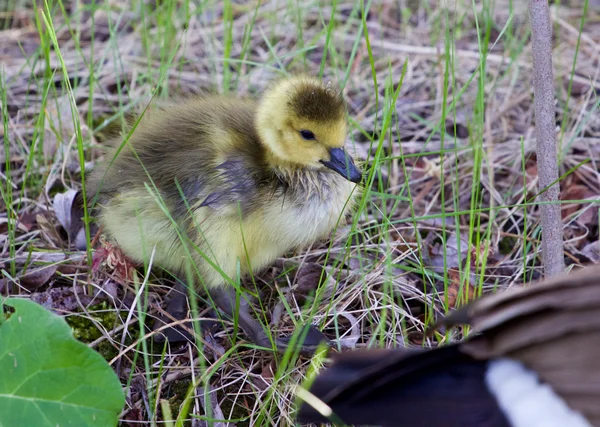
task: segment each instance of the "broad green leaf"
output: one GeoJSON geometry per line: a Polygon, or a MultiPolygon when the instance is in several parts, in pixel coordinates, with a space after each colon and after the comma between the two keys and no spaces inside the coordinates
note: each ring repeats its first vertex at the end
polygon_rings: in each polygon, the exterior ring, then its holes
{"type": "Polygon", "coordinates": [[[73,338],[71,329],[63,319],[31,301],[19,299],[5,299],[3,308],[0,300],[0,427],[13,426],[59,427],[66,426],[115,426],[118,421],[118,416],[124,405],[124,395],[118,378],[100,354],[73,338]]]}

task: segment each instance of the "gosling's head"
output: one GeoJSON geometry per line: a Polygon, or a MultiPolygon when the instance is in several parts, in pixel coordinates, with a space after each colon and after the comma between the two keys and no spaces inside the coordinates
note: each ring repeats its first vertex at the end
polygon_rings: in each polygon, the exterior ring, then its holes
{"type": "Polygon", "coordinates": [[[279,81],[264,94],[259,104],[256,122],[260,138],[269,152],[271,162],[280,167],[301,167],[334,171],[355,183],[361,181],[361,174],[355,165],[351,157],[343,148],[347,133],[346,112],[346,104],[341,92],[330,85],[308,77],[294,77],[279,81]]]}

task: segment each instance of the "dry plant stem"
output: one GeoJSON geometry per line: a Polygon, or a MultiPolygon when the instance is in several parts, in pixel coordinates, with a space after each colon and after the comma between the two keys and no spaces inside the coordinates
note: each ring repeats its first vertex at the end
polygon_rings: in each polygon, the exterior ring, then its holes
{"type": "MultiPolygon", "coordinates": [[[[548,189],[540,195],[541,202],[558,202],[560,189],[557,182],[559,177],[555,128],[553,74],[552,63],[552,30],[548,0],[529,0],[529,11],[532,30],[533,73],[534,89],[535,119],[536,146],[540,189],[548,189]]],[[[559,203],[545,203],[540,206],[541,212],[543,263],[545,276],[551,276],[561,273],[565,268],[563,253],[563,230],[560,207],[559,203]]]]}

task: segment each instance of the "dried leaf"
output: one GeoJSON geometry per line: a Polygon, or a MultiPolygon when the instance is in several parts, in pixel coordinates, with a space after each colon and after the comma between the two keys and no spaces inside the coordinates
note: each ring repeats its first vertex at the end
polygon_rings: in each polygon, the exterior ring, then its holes
{"type": "MultiPolygon", "coordinates": [[[[54,252],[31,252],[31,253],[19,255],[15,256],[15,262],[19,265],[23,265],[28,262],[31,263],[57,263],[67,259],[67,257],[64,253],[54,252]]],[[[76,255],[68,258],[72,263],[81,261],[84,257],[76,255]]]]}
{"type": "Polygon", "coordinates": [[[416,180],[421,179],[427,176],[431,176],[432,168],[434,167],[431,161],[423,157],[417,157],[419,158],[407,160],[406,166],[411,175],[411,179],[416,180]]]}
{"type": "Polygon", "coordinates": [[[58,267],[57,263],[51,265],[37,268],[30,270],[24,275],[19,277],[19,282],[21,286],[28,290],[32,291],[37,289],[46,284],[54,274],[58,267]]]}
{"type": "Polygon", "coordinates": [[[261,370],[260,375],[256,376],[252,378],[252,384],[257,388],[262,391],[266,391],[273,382],[274,374],[277,368],[274,364],[274,359],[271,359],[271,361],[260,368],[261,370]]]}
{"type": "Polygon", "coordinates": [[[342,348],[356,348],[356,344],[362,336],[358,320],[355,316],[350,313],[344,312],[338,314],[338,316],[341,316],[348,320],[350,324],[350,333],[345,335],[338,340],[339,343],[342,348]]]}
{"type": "Polygon", "coordinates": [[[118,295],[118,288],[117,283],[111,280],[107,281],[105,281],[101,289],[98,290],[95,294],[95,296],[101,295],[105,295],[112,299],[116,299],[118,295]]]}
{"type": "Polygon", "coordinates": [[[571,86],[571,96],[578,97],[587,94],[591,90],[600,88],[600,87],[596,86],[592,87],[592,81],[582,75],[576,74],[571,82],[570,76],[563,76],[563,86],[565,90],[568,90],[570,84],[571,86]]]}
{"type": "Polygon", "coordinates": [[[60,223],[66,230],[70,230],[72,221],[71,218],[72,208],[75,198],[77,195],[77,190],[70,189],[64,193],[60,193],[56,194],[53,200],[53,205],[55,212],[56,216],[60,223]]]}
{"type": "MultiPolygon", "coordinates": [[[[87,246],[87,241],[85,229],[84,227],[81,227],[77,233],[74,244],[76,249],[81,251],[86,250],[87,246]]],[[[91,227],[90,230],[91,232],[91,227]]]]}
{"type": "Polygon", "coordinates": [[[21,214],[19,218],[18,227],[26,232],[28,232],[32,230],[36,223],[36,214],[32,213],[26,213],[28,212],[21,214]]]}
{"type": "Polygon", "coordinates": [[[43,235],[51,242],[58,245],[62,240],[54,225],[43,215],[39,214],[36,217],[36,221],[39,226],[41,230],[43,235]]]}
{"type": "Polygon", "coordinates": [[[279,324],[281,321],[284,312],[285,306],[282,301],[278,301],[278,302],[274,307],[271,314],[271,320],[270,324],[274,326],[279,324]]]}
{"type": "MultiPolygon", "coordinates": [[[[585,206],[585,211],[580,212],[583,207],[582,204],[563,204],[561,210],[562,218],[564,219],[576,213],[581,212],[577,217],[577,219],[580,223],[588,226],[597,224],[598,216],[598,210],[591,207],[585,206]]],[[[586,185],[577,184],[566,187],[568,188],[561,194],[561,200],[577,200],[592,199],[596,197],[596,193],[589,189],[586,185]]]]}
{"type": "Polygon", "coordinates": [[[265,380],[266,384],[271,383],[274,377],[274,373],[276,372],[277,368],[275,361],[275,359],[271,359],[269,363],[265,364],[262,368],[261,375],[265,380]]]}
{"type": "Polygon", "coordinates": [[[85,293],[83,286],[69,286],[67,287],[53,287],[38,293],[32,294],[31,299],[49,309],[59,312],[72,312],[81,310],[81,305],[88,306],[92,301],[101,302],[107,299],[105,295],[99,294],[93,298],[85,293]]]}
{"type": "MultiPolygon", "coordinates": [[[[216,340],[212,333],[206,333],[204,336],[204,340],[206,344],[203,354],[206,358],[208,354],[212,354],[215,361],[216,360],[222,357],[226,352],[225,348],[216,340]]],[[[221,326],[220,322],[216,322],[220,324],[219,327],[221,326]]]]}
{"type": "MultiPolygon", "coordinates": [[[[207,402],[207,399],[197,399],[204,408],[205,412],[209,412],[206,407],[206,403],[210,404],[211,408],[210,412],[215,419],[219,419],[221,420],[226,419],[225,415],[220,407],[217,395],[217,391],[214,387],[209,385],[208,388],[209,402],[207,402]]],[[[227,427],[227,423],[225,423],[219,421],[211,424],[215,427],[227,427]]],[[[199,396],[205,395],[204,389],[200,387],[196,390],[199,396]]],[[[195,425],[192,426],[195,427],[195,425]]]]}
{"type": "Polygon", "coordinates": [[[591,262],[596,263],[600,263],[600,241],[596,240],[589,243],[579,252],[591,261],[591,262]]]}
{"type": "Polygon", "coordinates": [[[532,162],[527,165],[526,166],[526,174],[528,182],[536,178],[538,174],[538,170],[537,163],[533,162],[532,162]]]}
{"type": "Polygon", "coordinates": [[[372,271],[375,267],[379,259],[376,251],[368,250],[364,250],[357,254],[348,255],[344,253],[335,254],[333,258],[341,265],[342,269],[345,265],[350,272],[351,273],[356,273],[362,276],[364,273],[372,271]]]}
{"type": "Polygon", "coordinates": [[[469,282],[465,282],[461,288],[460,271],[453,269],[449,269],[448,272],[449,283],[447,288],[448,304],[448,308],[454,308],[460,299],[461,305],[462,305],[476,298],[476,292],[469,282]]]}
{"type": "Polygon", "coordinates": [[[122,418],[123,421],[129,421],[133,423],[135,426],[135,424],[139,424],[139,422],[144,421],[142,410],[139,408],[135,408],[135,407],[127,411],[127,412],[122,418]]]}
{"type": "MultiPolygon", "coordinates": [[[[23,232],[29,232],[33,226],[34,220],[29,223],[23,222],[20,217],[16,224],[16,228],[23,232]]],[[[5,234],[8,229],[8,224],[14,222],[14,220],[6,218],[0,218],[0,233],[5,234]]],[[[5,241],[7,239],[3,239],[1,242],[5,241]]],[[[25,215],[30,215],[32,214],[23,214],[25,215]]]]}
{"type": "Polygon", "coordinates": [[[327,273],[321,265],[316,263],[304,263],[298,270],[296,274],[296,283],[295,294],[305,296],[318,288],[322,276],[325,282],[328,278],[327,273]]]}
{"type": "Polygon", "coordinates": [[[64,193],[56,194],[53,200],[53,205],[56,216],[59,222],[67,233],[70,242],[75,241],[78,232],[81,228],[82,223],[81,216],[81,210],[74,204],[79,191],[72,189],[70,189],[64,193]]]}
{"type": "Polygon", "coordinates": [[[430,232],[425,240],[425,247],[423,251],[423,258],[424,264],[431,268],[438,273],[443,273],[444,268],[455,268],[459,267],[464,259],[466,254],[469,250],[469,245],[467,240],[461,238],[460,243],[460,253],[459,250],[459,242],[456,233],[452,233],[447,239],[446,244],[434,242],[438,236],[435,232],[430,232]]]}
{"type": "Polygon", "coordinates": [[[418,346],[422,346],[423,345],[425,341],[425,337],[423,332],[419,331],[412,331],[407,334],[407,340],[411,343],[418,346]]]}

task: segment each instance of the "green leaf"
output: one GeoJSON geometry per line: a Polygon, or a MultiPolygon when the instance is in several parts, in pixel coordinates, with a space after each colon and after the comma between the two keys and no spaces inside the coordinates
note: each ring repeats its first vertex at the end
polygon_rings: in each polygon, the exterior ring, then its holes
{"type": "Polygon", "coordinates": [[[118,416],[124,405],[124,395],[118,378],[100,354],[73,338],[71,329],[63,319],[31,301],[19,299],[9,299],[2,302],[0,298],[0,368],[0,426],[37,426],[41,427],[84,426],[115,426],[118,421],[118,416]]]}

